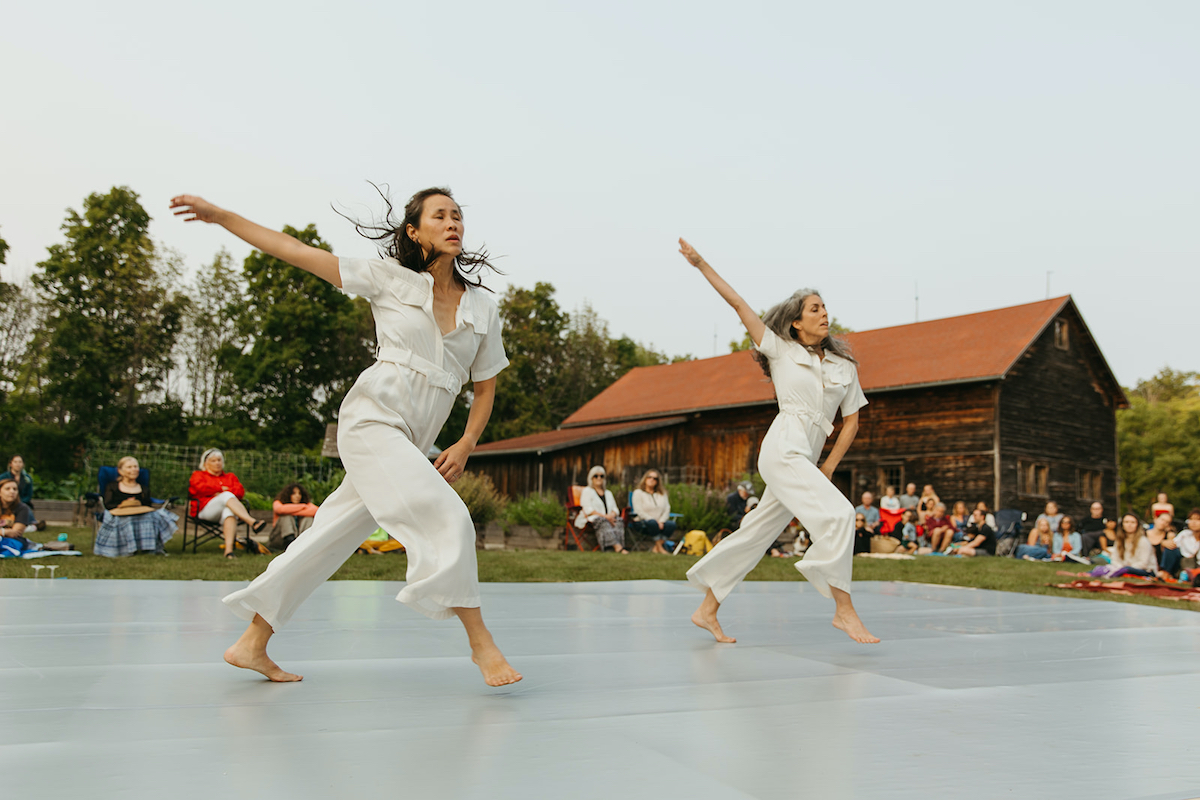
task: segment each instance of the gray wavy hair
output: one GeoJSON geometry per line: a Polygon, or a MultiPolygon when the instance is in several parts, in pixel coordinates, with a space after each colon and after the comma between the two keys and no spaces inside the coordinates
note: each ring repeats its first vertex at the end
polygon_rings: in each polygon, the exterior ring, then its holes
{"type": "MultiPolygon", "coordinates": [[[[810,296],[821,296],[818,290],[811,288],[802,288],[783,301],[770,308],[763,317],[764,325],[782,339],[798,342],[798,334],[791,324],[800,318],[806,301],[810,296]]],[[[838,337],[828,335],[818,344],[821,349],[857,364],[846,343],[838,337]]],[[[767,377],[771,376],[768,359],[756,349],[754,355],[767,377]]]]}

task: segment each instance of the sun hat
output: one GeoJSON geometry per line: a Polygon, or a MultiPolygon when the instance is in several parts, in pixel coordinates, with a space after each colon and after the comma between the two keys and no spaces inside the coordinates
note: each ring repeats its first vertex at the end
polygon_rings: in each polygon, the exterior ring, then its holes
{"type": "Polygon", "coordinates": [[[139,501],[133,498],[130,498],[123,501],[115,508],[109,510],[112,515],[117,516],[122,516],[137,515],[152,512],[154,509],[141,504],[139,501]]]}

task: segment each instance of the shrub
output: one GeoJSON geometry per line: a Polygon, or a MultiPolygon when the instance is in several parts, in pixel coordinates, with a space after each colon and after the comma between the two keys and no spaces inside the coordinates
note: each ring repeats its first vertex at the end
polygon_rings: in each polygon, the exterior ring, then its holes
{"type": "Polygon", "coordinates": [[[264,495],[251,491],[247,491],[244,496],[243,503],[248,510],[273,510],[273,498],[269,498],[264,495]]]}
{"type": "Polygon", "coordinates": [[[486,524],[498,518],[505,512],[507,501],[496,489],[491,479],[486,475],[466,471],[452,486],[469,510],[472,521],[477,524],[486,524]]]}
{"type": "MultiPolygon", "coordinates": [[[[309,473],[299,477],[294,481],[305,488],[309,493],[313,503],[320,505],[341,483],[345,476],[345,470],[337,469],[331,472],[329,478],[323,481],[318,480],[309,473]]],[[[279,489],[283,488],[282,484],[279,489]]]]}
{"type": "Polygon", "coordinates": [[[703,530],[710,535],[730,526],[731,522],[724,498],[721,494],[696,485],[686,484],[676,484],[667,488],[672,511],[682,515],[678,523],[682,531],[703,530]]]}
{"type": "Polygon", "coordinates": [[[29,468],[25,469],[34,482],[34,502],[38,499],[53,500],[74,501],[84,494],[90,492],[96,492],[98,488],[94,476],[90,476],[83,472],[74,472],[61,481],[43,481],[29,468]]]}
{"type": "Polygon", "coordinates": [[[532,494],[509,503],[504,519],[506,526],[519,525],[531,526],[543,537],[550,538],[563,527],[565,518],[564,505],[554,495],[544,494],[532,494]]]}

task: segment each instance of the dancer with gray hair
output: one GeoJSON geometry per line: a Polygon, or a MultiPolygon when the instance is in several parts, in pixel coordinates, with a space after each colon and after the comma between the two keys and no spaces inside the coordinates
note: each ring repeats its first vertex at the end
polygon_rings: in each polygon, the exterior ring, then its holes
{"type": "Polygon", "coordinates": [[[836,607],[832,624],[860,643],[879,642],[864,626],[850,600],[855,510],[830,479],[857,434],[859,409],[868,404],[858,381],[856,363],[842,342],[830,335],[828,313],[817,290],[803,289],[769,310],[761,320],[748,305],[684,239],[679,239],[681,253],[737,312],[755,345],[755,357],[774,384],[780,411],[763,440],[757,467],[768,485],[758,506],[746,514],[739,529],[726,537],[686,573],[689,580],[706,594],[691,620],[711,633],[718,642],[737,641],[724,633],[716,614],[729,593],[759,561],[767,547],[795,516],[811,537],[812,544],[795,566],[822,595],[835,599],[836,607]],[[823,466],[816,465],[839,409],[843,419],[842,430],[823,466]]]}

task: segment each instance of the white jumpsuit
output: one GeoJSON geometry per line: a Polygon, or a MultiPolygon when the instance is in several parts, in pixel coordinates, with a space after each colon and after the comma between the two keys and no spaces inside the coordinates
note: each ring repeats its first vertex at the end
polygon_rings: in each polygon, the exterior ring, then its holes
{"type": "Polygon", "coordinates": [[[479,607],[475,530],[466,506],[426,456],[446,420],[464,382],[491,379],[507,366],[497,305],[484,290],[469,286],[460,301],[453,331],[443,336],[433,314],[433,276],[408,270],[393,260],[340,258],[339,269],[344,291],[369,299],[376,324],[379,360],[361,374],[340,406],[337,447],[347,473],[342,483],[321,505],[310,528],[248,586],[223,598],[237,615],[250,620],[257,612],[276,630],[289,620],[299,605],[340,567],[378,526],[405,546],[408,556],[407,583],[396,599],[435,619],[450,617],[453,607],[479,607]]]}
{"type": "Polygon", "coordinates": [[[798,519],[813,541],[796,567],[819,592],[829,598],[833,587],[850,592],[855,508],[815,465],[840,407],[844,417],[867,405],[853,362],[828,352],[823,359],[796,342],[782,339],[767,329],[757,349],[768,358],[780,411],[764,438],[757,466],[767,485],[760,503],[744,517],[739,529],[728,536],[688,571],[688,580],[702,590],[710,588],[720,603],[759,561],[772,541],[784,530],[793,516],[798,519]]]}

